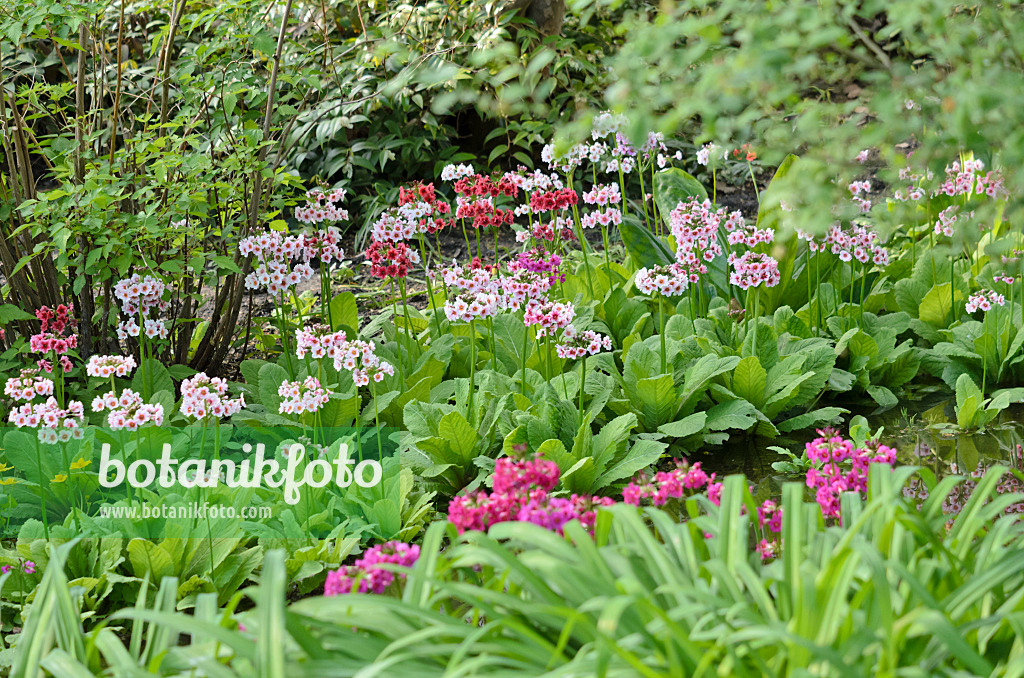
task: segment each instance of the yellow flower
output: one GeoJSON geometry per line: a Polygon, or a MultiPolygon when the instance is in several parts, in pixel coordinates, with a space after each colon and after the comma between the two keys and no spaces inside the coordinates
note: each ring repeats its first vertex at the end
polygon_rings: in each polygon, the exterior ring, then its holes
{"type": "Polygon", "coordinates": [[[13,484],[17,482],[17,479],[13,477],[9,477],[11,478],[6,478],[0,479],[0,485],[4,486],[13,484]]]}
{"type": "Polygon", "coordinates": [[[67,475],[65,474],[58,474],[50,481],[53,483],[62,483],[66,481],[67,479],[67,475]]]}
{"type": "Polygon", "coordinates": [[[14,467],[9,466],[5,463],[0,463],[0,472],[5,472],[10,470],[14,467]]]}
{"type": "Polygon", "coordinates": [[[85,468],[91,464],[91,460],[87,460],[82,457],[74,462],[70,466],[71,470],[79,470],[85,468]]]}

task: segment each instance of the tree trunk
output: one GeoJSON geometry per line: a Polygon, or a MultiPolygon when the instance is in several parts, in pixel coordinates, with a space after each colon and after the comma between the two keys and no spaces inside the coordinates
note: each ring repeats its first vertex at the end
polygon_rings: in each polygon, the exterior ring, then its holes
{"type": "Polygon", "coordinates": [[[510,9],[517,11],[523,16],[535,22],[543,35],[555,35],[561,32],[565,14],[565,0],[511,0],[510,9]]]}

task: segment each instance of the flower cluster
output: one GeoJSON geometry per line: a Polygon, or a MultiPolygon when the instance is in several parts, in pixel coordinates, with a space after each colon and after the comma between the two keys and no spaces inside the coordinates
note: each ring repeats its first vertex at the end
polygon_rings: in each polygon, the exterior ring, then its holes
{"type": "Polygon", "coordinates": [[[341,245],[341,233],[337,227],[331,226],[326,229],[302,235],[301,240],[301,255],[306,265],[315,260],[318,260],[325,264],[329,264],[334,261],[342,261],[345,257],[345,253],[341,245]]]}
{"type": "Polygon", "coordinates": [[[733,269],[730,275],[730,284],[735,285],[744,290],[760,286],[773,287],[781,281],[781,275],[778,269],[778,262],[768,255],[751,251],[749,251],[740,256],[731,253],[728,260],[733,269]]]}
{"type": "Polygon", "coordinates": [[[691,282],[697,282],[696,274],[703,274],[707,272],[706,264],[722,254],[722,248],[718,238],[719,228],[723,223],[732,220],[736,225],[737,219],[728,217],[724,209],[714,209],[710,201],[694,198],[689,201],[678,203],[669,216],[671,231],[677,242],[676,259],[691,271],[691,282]]]}
{"type": "Polygon", "coordinates": [[[347,345],[347,337],[344,331],[332,331],[331,327],[325,324],[315,324],[296,330],[296,352],[298,358],[304,359],[307,353],[314,359],[329,357],[333,358],[335,354],[347,345]]]}
{"type": "Polygon", "coordinates": [[[530,197],[530,208],[535,213],[562,210],[566,209],[577,204],[579,197],[575,190],[571,188],[564,188],[549,191],[532,193],[530,197]]]}
{"type": "Polygon", "coordinates": [[[678,499],[693,494],[706,487],[715,480],[715,474],[707,475],[701,467],[701,462],[697,462],[692,465],[685,459],[675,459],[675,469],[655,473],[653,479],[642,473],[632,480],[623,490],[623,502],[637,506],[648,500],[653,506],[662,506],[672,499],[678,499]]]}
{"type": "Polygon", "coordinates": [[[419,254],[403,242],[390,243],[374,240],[370,244],[366,251],[366,258],[371,262],[371,275],[378,278],[405,278],[414,264],[418,264],[420,260],[419,254]]]}
{"type": "MultiPolygon", "coordinates": [[[[978,465],[973,472],[967,473],[961,465],[954,462],[949,464],[949,473],[964,475],[964,480],[950,491],[943,499],[942,510],[946,515],[957,516],[971,497],[979,481],[988,471],[989,466],[983,463],[978,465]]],[[[918,510],[922,509],[924,503],[930,495],[929,490],[919,476],[914,475],[902,489],[904,497],[915,502],[918,510]]],[[[996,486],[996,494],[1024,494],[1024,482],[1013,473],[1005,473],[996,486]]],[[[1007,506],[1003,511],[1008,514],[1024,514],[1024,502],[1016,502],[1007,506]]],[[[1024,451],[1019,444],[1015,450],[1018,468],[1024,451]]]]}
{"type": "Polygon", "coordinates": [[[589,192],[585,192],[582,197],[584,202],[589,205],[595,205],[602,207],[619,204],[622,200],[620,189],[618,183],[611,183],[609,184],[596,184],[589,192]]]}
{"type": "Polygon", "coordinates": [[[32,400],[37,396],[52,396],[54,392],[54,382],[40,375],[40,371],[36,369],[23,369],[18,377],[13,377],[6,380],[4,394],[16,401],[22,400],[27,402],[32,400]]]}
{"type": "Polygon", "coordinates": [[[970,219],[974,215],[973,211],[965,215],[959,214],[959,205],[952,205],[939,212],[934,228],[935,234],[950,237],[954,235],[956,225],[958,221],[970,219]]]}
{"type": "Polygon", "coordinates": [[[774,229],[758,229],[755,224],[748,224],[739,211],[731,212],[724,223],[727,234],[727,241],[730,246],[741,245],[751,248],[763,243],[771,243],[774,239],[774,229]]]}
{"type": "Polygon", "coordinates": [[[415,203],[426,204],[429,210],[418,225],[418,233],[435,233],[452,224],[453,218],[445,216],[451,214],[451,206],[437,196],[433,183],[425,184],[418,181],[407,187],[399,187],[399,207],[415,203]]]}
{"type": "Polygon", "coordinates": [[[612,350],[613,345],[610,337],[598,333],[591,330],[585,330],[579,333],[570,325],[564,330],[561,342],[556,345],[556,352],[559,357],[565,359],[578,359],[590,355],[595,355],[603,350],[608,351],[612,350]]]}
{"type": "MultiPolygon", "coordinates": [[[[27,560],[22,563],[21,568],[20,568],[24,574],[34,574],[36,571],[36,566],[34,561],[27,560]]],[[[0,567],[0,574],[8,574],[14,569],[14,565],[4,565],[0,567]]]]}
{"type": "Polygon", "coordinates": [[[712,159],[725,159],[728,155],[728,151],[712,143],[706,143],[696,152],[696,159],[698,163],[703,166],[708,166],[712,159]]]}
{"type": "Polygon", "coordinates": [[[456,264],[449,268],[442,268],[439,274],[445,286],[457,289],[470,294],[484,293],[495,294],[501,287],[499,279],[495,277],[492,267],[479,266],[475,267],[471,266],[468,270],[456,264]]]}
{"type": "MultiPolygon", "coordinates": [[[[525,167],[520,166],[516,172],[507,172],[504,176],[521,190],[528,193],[535,191],[546,191],[554,189],[561,189],[564,185],[560,177],[556,174],[547,174],[538,169],[531,173],[527,172],[525,167]]],[[[529,203],[524,203],[516,208],[516,214],[520,215],[529,210],[529,203]]]]}
{"type": "Polygon", "coordinates": [[[889,262],[889,255],[888,250],[879,244],[877,234],[865,226],[858,224],[852,225],[847,231],[838,224],[833,224],[824,238],[824,244],[820,245],[818,249],[822,249],[826,247],[842,261],[847,262],[855,259],[862,264],[872,261],[875,265],[886,266],[889,262]]]}
{"type": "Polygon", "coordinates": [[[960,195],[979,194],[983,193],[990,197],[997,198],[1002,198],[1006,196],[1006,191],[1001,177],[992,171],[985,175],[980,174],[984,168],[984,162],[980,160],[965,159],[961,166],[961,161],[955,161],[945,168],[945,179],[933,195],[944,195],[952,197],[960,195]]]}
{"type": "Polygon", "coordinates": [[[38,309],[35,314],[37,319],[41,321],[41,332],[45,333],[50,332],[57,335],[62,335],[66,329],[74,329],[75,324],[73,317],[70,315],[71,309],[70,305],[60,304],[53,310],[47,306],[43,306],[38,309]]]}
{"type": "Polygon", "coordinates": [[[382,360],[377,356],[373,344],[360,340],[352,340],[328,354],[334,360],[334,369],[339,370],[344,369],[352,372],[353,380],[356,386],[363,386],[368,385],[371,379],[375,382],[381,382],[385,375],[394,375],[394,367],[389,362],[382,360]]]}
{"type": "Polygon", "coordinates": [[[931,181],[934,177],[930,170],[922,174],[915,173],[911,168],[904,168],[899,171],[899,179],[911,182],[907,187],[895,191],[894,199],[898,201],[919,201],[929,196],[933,197],[944,196],[948,197],[985,195],[994,199],[1005,199],[1008,195],[1003,177],[997,172],[982,173],[984,169],[984,161],[968,158],[962,163],[958,160],[946,166],[944,180],[928,194],[922,186],[925,180],[931,181]]]}
{"type": "MultiPolygon", "coordinates": [[[[412,567],[420,556],[420,546],[397,541],[390,541],[370,548],[353,564],[328,573],[324,587],[324,596],[331,596],[347,594],[352,592],[381,594],[395,581],[395,573],[385,567],[394,566],[408,568],[412,567]]],[[[404,579],[405,573],[398,573],[399,578],[404,579]]]]}
{"type": "Polygon", "coordinates": [[[133,316],[119,323],[116,331],[118,336],[121,341],[126,341],[128,337],[137,337],[143,334],[148,338],[153,339],[153,338],[166,339],[169,335],[169,330],[165,322],[161,320],[144,319],[141,329],[133,316]]]}
{"type": "Polygon", "coordinates": [[[806,472],[806,485],[816,491],[816,498],[826,518],[840,518],[840,495],[845,492],[866,492],[869,465],[873,463],[895,463],[896,451],[886,446],[869,443],[863,448],[857,448],[852,441],[839,436],[833,429],[818,430],[819,437],[805,445],[807,457],[815,466],[806,472]]]}
{"type": "Polygon", "coordinates": [[[279,408],[280,414],[302,414],[306,412],[314,413],[320,410],[328,401],[330,397],[329,391],[322,387],[318,379],[309,375],[304,381],[284,381],[279,385],[278,394],[282,399],[279,408]]]}
{"type": "Polygon", "coordinates": [[[752,149],[749,143],[744,143],[741,147],[733,150],[732,154],[734,158],[738,158],[743,157],[748,162],[755,160],[757,158],[757,154],[752,149]]]}
{"type": "Polygon", "coordinates": [[[541,274],[546,274],[549,286],[559,281],[564,282],[566,276],[558,271],[562,262],[561,257],[553,253],[549,254],[540,248],[535,248],[526,252],[520,253],[517,258],[508,264],[508,270],[513,273],[520,270],[541,274]]]}
{"type": "Polygon", "coordinates": [[[526,304],[524,314],[524,322],[526,326],[538,325],[537,338],[553,335],[570,324],[575,316],[575,309],[572,303],[547,301],[531,298],[526,304]]]}
{"type": "Polygon", "coordinates": [[[865,213],[869,212],[872,206],[872,202],[868,197],[871,191],[871,182],[866,181],[854,181],[847,186],[851,194],[851,199],[859,208],[861,212],[865,213]]]}
{"type": "Polygon", "coordinates": [[[164,311],[169,307],[169,303],[162,298],[167,286],[161,280],[149,275],[143,277],[136,273],[127,279],[123,279],[114,285],[113,292],[115,297],[119,302],[122,312],[129,316],[144,315],[154,308],[160,311],[164,311]]]}
{"type": "Polygon", "coordinates": [[[484,530],[497,523],[511,521],[530,522],[560,533],[570,520],[579,520],[585,529],[593,530],[597,507],[610,505],[614,502],[609,498],[601,498],[574,494],[569,498],[551,497],[549,493],[558,484],[559,470],[554,462],[538,458],[521,460],[504,457],[497,460],[492,478],[492,493],[481,491],[474,494],[456,496],[449,505],[449,519],[461,533],[467,530],[484,530]]]}
{"type": "Polygon", "coordinates": [[[965,307],[966,313],[973,313],[979,310],[987,312],[995,306],[1004,306],[1006,301],[1004,295],[992,290],[982,290],[969,296],[965,307]]]}
{"type": "Polygon", "coordinates": [[[448,320],[453,322],[460,321],[468,322],[480,319],[494,317],[499,309],[499,296],[495,293],[456,291],[450,293],[444,304],[444,312],[448,320]]]}
{"type": "Polygon", "coordinates": [[[269,294],[275,295],[313,277],[315,272],[308,263],[303,262],[292,267],[292,262],[306,255],[303,236],[287,236],[277,231],[268,231],[263,233],[247,237],[239,243],[239,253],[244,256],[253,256],[257,259],[255,268],[246,276],[245,285],[247,289],[256,289],[264,286],[269,294]]]}
{"type": "Polygon", "coordinates": [[[107,419],[109,427],[114,430],[125,430],[134,431],[149,422],[158,427],[163,425],[164,411],[162,404],[146,404],[141,395],[129,389],[125,389],[119,396],[112,392],[96,397],[92,402],[92,411],[97,412],[108,411],[107,419]]]}
{"type": "Polygon", "coordinates": [[[457,179],[453,186],[456,193],[467,197],[488,198],[495,198],[499,196],[505,196],[514,198],[518,196],[519,182],[507,173],[498,178],[479,174],[468,175],[457,179]]]}
{"type": "Polygon", "coordinates": [[[454,189],[457,194],[455,214],[456,219],[469,219],[473,227],[479,229],[490,227],[497,227],[503,224],[511,224],[514,216],[514,209],[497,207],[495,200],[500,196],[517,197],[520,189],[518,181],[507,173],[498,178],[477,174],[461,177],[455,181],[454,189]]]}
{"type": "Polygon", "coordinates": [[[666,297],[672,297],[681,295],[688,289],[691,280],[689,271],[679,262],[667,265],[640,269],[637,273],[635,279],[635,286],[645,294],[650,295],[658,293],[666,297]]]}
{"type": "MultiPolygon", "coordinates": [[[[71,307],[60,303],[54,310],[44,306],[36,311],[36,316],[41,322],[41,329],[39,333],[31,336],[29,344],[31,352],[59,356],[59,363],[63,371],[68,372],[73,368],[70,360],[65,354],[78,347],[77,335],[72,333],[64,337],[65,330],[74,331],[74,320],[70,315],[71,307]]],[[[39,368],[49,373],[54,369],[49,360],[41,359],[36,362],[39,368]]]]}
{"type": "Polygon", "coordinates": [[[295,219],[304,224],[314,224],[327,221],[334,222],[349,219],[348,211],[335,205],[345,199],[346,193],[344,189],[336,188],[325,193],[321,187],[314,187],[305,193],[307,203],[302,207],[295,207],[295,219]]]}
{"type": "Polygon", "coordinates": [[[389,242],[400,242],[412,239],[418,234],[428,232],[429,227],[433,222],[427,218],[432,212],[431,206],[425,202],[409,202],[396,207],[392,207],[385,210],[374,223],[371,230],[371,237],[372,241],[389,242]]]}
{"type": "Polygon", "coordinates": [[[226,381],[220,378],[210,377],[201,372],[182,382],[181,387],[182,402],[180,412],[187,417],[202,419],[211,416],[218,418],[229,417],[243,409],[245,404],[243,395],[236,399],[227,398],[228,385],[226,381]]]}
{"type": "Polygon", "coordinates": [[[757,509],[757,521],[765,536],[759,542],[756,549],[763,561],[768,561],[778,557],[781,550],[781,540],[776,537],[782,530],[783,509],[773,499],[766,499],[757,509]]]}
{"type": "Polygon", "coordinates": [[[114,355],[103,356],[97,355],[92,355],[86,366],[87,375],[91,377],[107,378],[116,377],[122,378],[127,377],[136,366],[134,358],[130,356],[126,357],[114,355]]]}
{"type": "Polygon", "coordinates": [[[82,439],[84,432],[83,426],[84,408],[81,402],[71,401],[65,409],[61,407],[52,395],[42,404],[25,404],[11,410],[8,421],[18,427],[39,428],[38,437],[41,442],[49,443],[66,442],[71,439],[82,439]]]}
{"type": "Polygon", "coordinates": [[[607,150],[607,146],[603,144],[588,145],[584,144],[576,144],[560,153],[556,152],[554,144],[546,144],[542,149],[541,158],[548,166],[550,170],[566,173],[572,172],[575,168],[580,166],[586,160],[597,163],[607,150]]]}
{"type": "Polygon", "coordinates": [[[619,226],[622,222],[622,212],[617,208],[611,207],[604,210],[593,211],[586,214],[581,217],[580,222],[583,228],[591,229],[597,227],[606,227],[612,225],[619,226]]]}
{"type": "Polygon", "coordinates": [[[522,267],[513,268],[510,274],[501,278],[501,287],[504,297],[504,303],[507,308],[519,308],[530,299],[538,299],[544,297],[552,285],[552,276],[522,267]]]}

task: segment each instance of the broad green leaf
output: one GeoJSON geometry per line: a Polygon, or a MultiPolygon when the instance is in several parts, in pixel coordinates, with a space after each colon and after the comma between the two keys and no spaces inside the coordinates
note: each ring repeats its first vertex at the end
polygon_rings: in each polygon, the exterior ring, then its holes
{"type": "MultiPolygon", "coordinates": [[[[358,332],[359,326],[357,304],[355,296],[352,292],[345,291],[334,296],[329,305],[329,310],[332,330],[338,330],[346,327],[358,332]]],[[[349,337],[350,340],[356,337],[349,337]]]]}
{"type": "Polygon", "coordinates": [[[765,399],[765,391],[767,379],[767,373],[755,356],[748,356],[739,361],[733,373],[732,390],[736,395],[748,401],[759,409],[763,407],[765,399]]]}
{"type": "Polygon", "coordinates": [[[438,427],[439,437],[448,442],[453,452],[464,461],[470,461],[473,457],[478,435],[476,431],[462,415],[461,413],[453,411],[446,414],[442,417],[438,427]]]}
{"type": "Polygon", "coordinates": [[[625,248],[637,268],[644,267],[648,268],[656,266],[669,264],[675,261],[674,255],[667,245],[644,225],[638,222],[633,214],[623,218],[619,228],[625,248]]]}
{"type": "Polygon", "coordinates": [[[716,405],[707,412],[707,418],[706,429],[713,431],[723,431],[729,429],[747,430],[757,422],[757,410],[752,404],[744,400],[734,400],[716,405]]]}
{"type": "Polygon", "coordinates": [[[824,407],[791,418],[777,425],[779,432],[788,432],[816,426],[829,423],[849,411],[843,408],[835,407],[824,407]]]}
{"type": "Polygon", "coordinates": [[[703,431],[707,420],[707,413],[703,412],[697,412],[680,420],[659,426],[657,431],[673,438],[685,438],[703,431]]]}
{"type": "Polygon", "coordinates": [[[694,177],[688,173],[678,168],[667,168],[656,173],[654,180],[654,194],[658,209],[663,219],[667,222],[669,216],[680,202],[686,202],[694,198],[704,200],[708,198],[707,192],[703,185],[694,177]]]}

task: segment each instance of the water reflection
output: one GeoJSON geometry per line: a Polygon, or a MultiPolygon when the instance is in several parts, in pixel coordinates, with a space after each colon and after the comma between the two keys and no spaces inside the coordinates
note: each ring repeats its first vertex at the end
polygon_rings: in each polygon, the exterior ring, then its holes
{"type": "MultiPolygon", "coordinates": [[[[894,409],[866,417],[872,432],[882,429],[880,443],[896,449],[898,464],[928,467],[939,477],[952,474],[971,475],[997,463],[1016,469],[1024,469],[1024,405],[1013,405],[1000,413],[996,420],[982,431],[964,432],[955,427],[954,400],[932,398],[918,401],[907,407],[894,409]]],[[[735,436],[719,448],[710,449],[708,456],[696,455],[692,459],[700,461],[708,473],[715,472],[720,476],[741,472],[755,484],[768,479],[776,487],[785,481],[802,480],[800,476],[780,472],[773,464],[787,461],[788,457],[771,448],[785,448],[798,457],[803,456],[806,443],[818,436],[815,430],[810,429],[772,440],[754,435],[735,436]]],[[[849,423],[848,419],[839,432],[846,436],[849,423]]]]}

